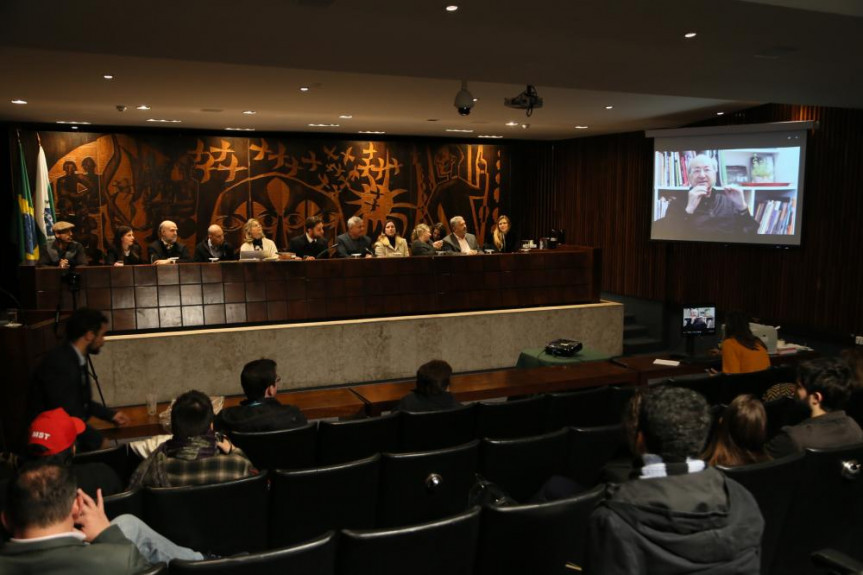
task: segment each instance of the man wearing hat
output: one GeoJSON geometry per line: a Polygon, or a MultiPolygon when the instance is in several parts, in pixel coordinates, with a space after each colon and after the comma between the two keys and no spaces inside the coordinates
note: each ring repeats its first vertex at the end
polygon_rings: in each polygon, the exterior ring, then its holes
{"type": "Polygon", "coordinates": [[[96,498],[98,488],[106,496],[121,492],[124,488],[116,471],[103,462],[83,463],[74,463],[73,457],[76,452],[76,438],[87,429],[85,423],[77,417],[71,417],[62,407],[40,413],[31,423],[28,436],[28,454],[30,458],[51,461],[63,466],[71,467],[79,488],[92,497],[96,498]]]}
{"type": "Polygon", "coordinates": [[[64,221],[57,221],[52,228],[56,239],[48,245],[41,251],[38,266],[53,266],[63,268],[83,266],[88,264],[84,247],[78,242],[72,240],[72,232],[74,224],[64,221]]]}

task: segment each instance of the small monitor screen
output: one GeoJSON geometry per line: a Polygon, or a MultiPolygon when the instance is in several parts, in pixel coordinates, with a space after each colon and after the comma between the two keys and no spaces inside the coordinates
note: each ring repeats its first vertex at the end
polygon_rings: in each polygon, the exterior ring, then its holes
{"type": "Polygon", "coordinates": [[[716,316],[716,306],[706,305],[700,306],[683,306],[681,333],[685,335],[714,335],[716,326],[715,320],[716,316]]]}

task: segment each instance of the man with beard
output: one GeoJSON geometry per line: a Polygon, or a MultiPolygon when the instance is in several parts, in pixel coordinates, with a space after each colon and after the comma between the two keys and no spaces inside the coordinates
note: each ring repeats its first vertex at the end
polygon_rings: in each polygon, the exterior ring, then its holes
{"type": "Polygon", "coordinates": [[[58,221],[53,225],[54,241],[47,245],[40,255],[38,266],[54,266],[65,269],[71,267],[87,265],[87,259],[84,247],[72,239],[74,224],[64,221],[58,221]]]}
{"type": "Polygon", "coordinates": [[[824,358],[800,364],[798,370],[797,393],[798,399],[804,403],[810,414],[809,418],[796,425],[783,427],[780,433],[767,444],[766,448],[771,457],[778,458],[810,448],[831,448],[847,446],[863,441],[863,432],[857,423],[843,411],[853,389],[852,373],[846,363],[836,358],[824,358]]]}
{"type": "Polygon", "coordinates": [[[178,226],[173,221],[165,220],[158,227],[159,238],[153,242],[148,246],[148,252],[151,263],[158,265],[173,264],[177,262],[187,262],[191,261],[186,246],[178,241],[178,226]]]}
{"type": "Polygon", "coordinates": [[[324,239],[324,226],[322,218],[318,216],[311,216],[306,219],[305,224],[305,233],[290,240],[289,247],[289,251],[295,253],[297,257],[308,260],[313,260],[317,258],[326,258],[329,247],[324,239]]]}
{"type": "MultiPolygon", "coordinates": [[[[107,317],[99,311],[87,308],[80,308],[71,315],[66,324],[66,342],[46,354],[34,373],[29,400],[30,413],[34,417],[42,412],[62,407],[69,415],[85,421],[92,416],[120,425],[126,425],[130,420],[124,412],[112,410],[92,399],[88,366],[88,354],[98,354],[103,344],[108,322],[107,317]]],[[[77,444],[79,452],[89,451],[108,446],[106,441],[97,430],[88,425],[78,437],[77,444]]]]}

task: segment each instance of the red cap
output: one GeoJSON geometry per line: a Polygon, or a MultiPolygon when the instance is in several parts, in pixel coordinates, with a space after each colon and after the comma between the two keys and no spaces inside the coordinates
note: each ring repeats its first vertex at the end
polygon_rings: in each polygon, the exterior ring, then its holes
{"type": "Polygon", "coordinates": [[[63,408],[57,408],[40,414],[31,423],[29,435],[29,444],[42,446],[46,448],[45,456],[58,454],[70,448],[74,443],[78,435],[82,433],[86,428],[85,424],[81,419],[69,416],[63,408]]]}

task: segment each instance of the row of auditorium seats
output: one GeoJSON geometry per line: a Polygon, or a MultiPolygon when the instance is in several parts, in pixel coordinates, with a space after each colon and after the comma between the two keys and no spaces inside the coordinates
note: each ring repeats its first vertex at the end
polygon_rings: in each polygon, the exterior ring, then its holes
{"type": "Polygon", "coordinates": [[[133,513],[170,538],[190,547],[210,549],[224,554],[278,547],[309,539],[331,529],[387,528],[431,521],[463,512],[468,506],[470,493],[478,474],[499,485],[518,502],[528,501],[551,475],[566,475],[581,485],[592,486],[599,482],[602,465],[626,452],[620,425],[581,429],[569,428],[536,437],[504,440],[474,440],[463,445],[433,451],[396,454],[382,453],[359,461],[302,470],[275,470],[250,478],[220,484],[172,488],[146,488],[106,497],[106,509],[111,517],[124,513],[133,513]]]}

